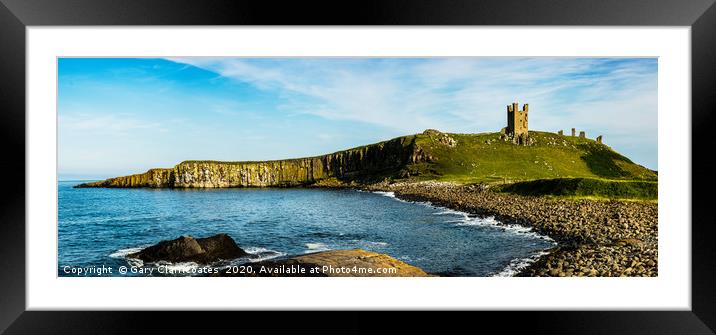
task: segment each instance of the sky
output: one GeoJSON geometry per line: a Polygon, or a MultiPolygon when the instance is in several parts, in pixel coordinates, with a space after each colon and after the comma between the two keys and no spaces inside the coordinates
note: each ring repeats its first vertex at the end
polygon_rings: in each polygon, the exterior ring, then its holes
{"type": "Polygon", "coordinates": [[[313,156],[421,132],[429,128],[455,133],[496,132],[506,125],[506,106],[512,102],[529,103],[530,129],[555,132],[563,128],[567,135],[572,127],[585,131],[588,138],[604,135],[604,143],[638,163],[657,170],[657,58],[516,58],[512,57],[404,58],[225,58],[192,57],[185,58],[58,58],[58,169],[60,180],[99,179],[142,172],[155,167],[171,167],[185,160],[265,160],[313,156]]]}

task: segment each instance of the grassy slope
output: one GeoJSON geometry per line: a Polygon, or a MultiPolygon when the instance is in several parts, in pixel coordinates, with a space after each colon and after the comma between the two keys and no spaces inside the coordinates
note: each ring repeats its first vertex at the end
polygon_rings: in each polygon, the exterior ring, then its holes
{"type": "Polygon", "coordinates": [[[521,182],[505,185],[500,185],[495,187],[495,191],[514,193],[522,195],[535,196],[547,196],[573,198],[581,198],[585,197],[607,199],[623,199],[656,200],[658,197],[658,183],[655,181],[633,180],[613,180],[582,178],[558,178],[556,179],[545,179],[521,182]]]}
{"type": "Polygon", "coordinates": [[[632,162],[627,158],[615,152],[605,145],[596,143],[594,140],[568,136],[563,136],[553,133],[530,131],[530,137],[536,142],[529,146],[519,146],[500,140],[500,133],[466,134],[450,134],[457,142],[456,146],[450,147],[439,142],[427,135],[418,135],[417,143],[432,156],[438,159],[434,162],[408,166],[411,175],[421,175],[416,179],[433,179],[463,183],[474,183],[478,182],[497,183],[556,178],[585,178],[631,180],[656,180],[657,176],[654,172],[632,162]]]}

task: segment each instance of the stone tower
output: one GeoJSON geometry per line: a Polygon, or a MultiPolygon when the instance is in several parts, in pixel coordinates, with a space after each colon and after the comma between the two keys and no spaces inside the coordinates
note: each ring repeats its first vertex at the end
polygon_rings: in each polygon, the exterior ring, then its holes
{"type": "Polygon", "coordinates": [[[524,104],[522,110],[519,110],[519,104],[515,102],[511,105],[507,105],[507,124],[506,133],[511,136],[514,144],[526,144],[528,136],[528,104],[524,104]]]}

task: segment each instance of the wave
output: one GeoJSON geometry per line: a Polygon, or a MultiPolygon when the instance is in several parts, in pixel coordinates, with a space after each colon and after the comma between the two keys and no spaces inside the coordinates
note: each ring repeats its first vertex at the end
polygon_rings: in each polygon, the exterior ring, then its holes
{"type": "Polygon", "coordinates": [[[305,244],[307,248],[306,253],[310,252],[325,251],[330,250],[330,249],[327,245],[323,243],[318,242],[316,243],[307,243],[305,244]]]}
{"type": "Polygon", "coordinates": [[[280,257],[287,255],[286,253],[262,247],[254,247],[250,246],[243,249],[250,255],[236,259],[236,262],[231,263],[237,263],[249,261],[250,262],[258,262],[275,258],[280,257]]]}
{"type": "Polygon", "coordinates": [[[396,197],[394,192],[379,191],[375,191],[372,193],[378,194],[389,197],[394,198],[396,197]]]}
{"type": "Polygon", "coordinates": [[[123,259],[131,266],[134,267],[143,267],[144,263],[141,259],[133,258],[129,258],[126,256],[140,251],[149,246],[148,245],[123,249],[120,249],[108,255],[112,258],[123,259]]]}
{"type": "Polygon", "coordinates": [[[549,252],[543,250],[536,253],[526,258],[515,259],[510,262],[504,269],[499,272],[492,275],[492,277],[510,277],[514,276],[527,267],[531,264],[535,262],[541,257],[545,255],[549,254],[549,252]]]}
{"type": "Polygon", "coordinates": [[[432,213],[432,215],[457,215],[468,214],[466,213],[450,209],[432,206],[439,209],[443,209],[442,211],[438,212],[432,213]]]}
{"type": "Polygon", "coordinates": [[[556,245],[556,242],[548,236],[537,233],[530,227],[514,224],[505,224],[495,219],[494,216],[484,217],[471,216],[469,213],[435,205],[430,202],[408,201],[403,200],[395,196],[394,192],[375,191],[374,193],[390,197],[403,202],[408,202],[427,206],[438,210],[432,215],[452,215],[460,217],[458,219],[445,221],[445,223],[451,223],[457,226],[479,226],[499,228],[509,232],[534,238],[548,241],[556,245]]]}
{"type": "Polygon", "coordinates": [[[370,192],[372,193],[388,197],[404,203],[413,203],[431,206],[430,202],[407,201],[400,198],[395,195],[395,192],[389,191],[390,192],[382,191],[374,191],[370,192]]]}
{"type": "Polygon", "coordinates": [[[480,217],[471,217],[465,213],[467,216],[455,223],[458,226],[476,226],[491,227],[501,229],[507,232],[553,242],[555,241],[546,235],[542,235],[536,232],[530,227],[514,224],[506,224],[497,220],[492,216],[482,218],[480,217]]]}
{"type": "Polygon", "coordinates": [[[468,219],[461,223],[457,223],[458,226],[483,226],[492,227],[503,230],[507,232],[523,236],[546,241],[553,245],[557,245],[557,242],[547,235],[543,235],[533,230],[533,228],[516,224],[507,224],[500,222],[491,216],[484,218],[473,217],[468,219]]]}
{"type": "Polygon", "coordinates": [[[120,249],[110,254],[109,253],[109,257],[114,258],[125,258],[130,254],[138,252],[144,249],[146,247],[133,247],[135,248],[120,249]]]}

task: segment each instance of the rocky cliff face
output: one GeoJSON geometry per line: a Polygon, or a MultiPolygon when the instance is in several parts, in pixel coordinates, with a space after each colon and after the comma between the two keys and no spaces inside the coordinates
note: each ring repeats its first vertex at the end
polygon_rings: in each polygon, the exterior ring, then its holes
{"type": "Polygon", "coordinates": [[[161,188],[165,187],[184,188],[260,187],[282,187],[308,185],[324,179],[334,178],[345,181],[359,180],[363,178],[391,175],[397,173],[407,164],[427,161],[429,158],[415,142],[415,136],[406,136],[387,141],[316,157],[257,162],[184,161],[171,169],[151,169],[145,173],[113,178],[102,181],[78,185],[78,187],[146,187],[161,188]]]}
{"type": "Polygon", "coordinates": [[[119,188],[140,187],[151,187],[155,188],[172,187],[174,178],[174,169],[168,169],[159,168],[155,169],[151,169],[145,173],[107,179],[102,181],[80,184],[75,187],[115,187],[119,188]]]}

